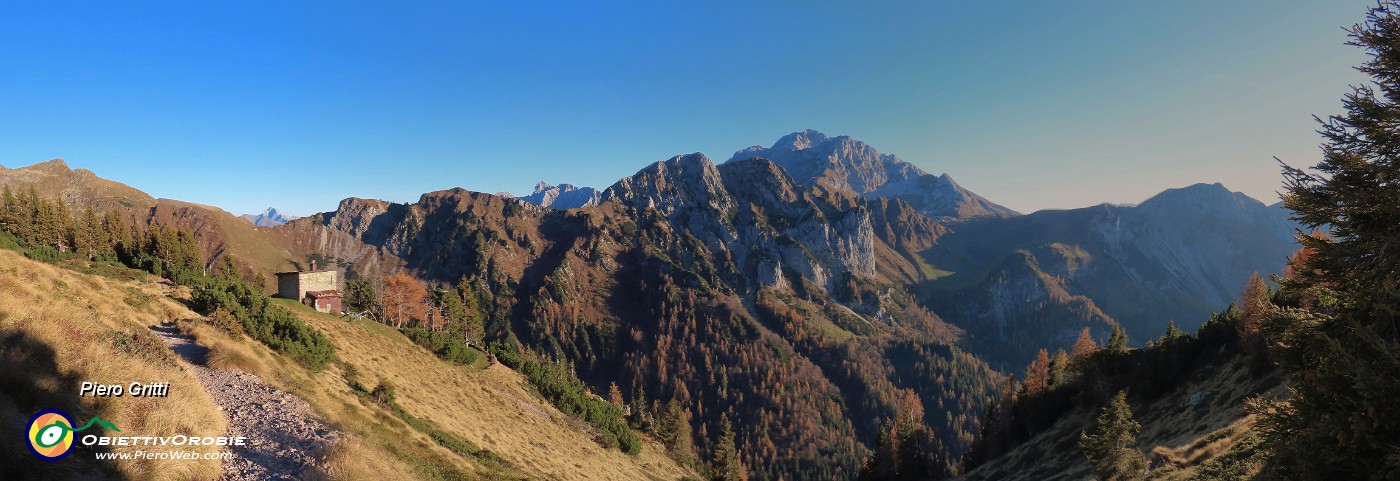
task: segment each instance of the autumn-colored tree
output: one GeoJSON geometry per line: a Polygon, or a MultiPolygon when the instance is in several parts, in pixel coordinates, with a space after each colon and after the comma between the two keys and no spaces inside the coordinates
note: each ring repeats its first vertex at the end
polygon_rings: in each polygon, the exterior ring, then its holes
{"type": "Polygon", "coordinates": [[[1099,350],[1099,346],[1093,338],[1089,327],[1084,327],[1081,331],[1078,338],[1072,347],[1070,356],[1077,362],[1084,360],[1090,355],[1099,350]]]}
{"type": "Polygon", "coordinates": [[[427,302],[428,292],[426,285],[422,282],[404,273],[399,273],[385,278],[385,286],[380,295],[380,303],[384,306],[387,322],[399,329],[416,321],[420,322],[426,319],[428,306],[427,302]]]}
{"type": "Polygon", "coordinates": [[[1260,332],[1260,325],[1264,318],[1269,314],[1271,305],[1269,299],[1271,293],[1269,287],[1256,271],[1250,278],[1242,290],[1236,305],[1237,313],[1237,330],[1241,338],[1245,340],[1251,340],[1257,338],[1260,332]]]}
{"type": "Polygon", "coordinates": [[[857,477],[857,481],[890,481],[942,479],[949,475],[943,447],[923,422],[924,408],[916,393],[910,390],[900,390],[897,397],[897,412],[895,418],[887,422],[879,435],[874,453],[867,459],[857,477]]]}
{"type": "Polygon", "coordinates": [[[1042,348],[1037,352],[1036,359],[1027,367],[1025,379],[1023,382],[1023,389],[1026,397],[1035,397],[1044,393],[1050,384],[1050,359],[1048,353],[1042,348]]]}
{"type": "Polygon", "coordinates": [[[608,399],[610,403],[620,408],[624,407],[625,403],[622,393],[616,382],[610,382],[609,389],[608,399]]]}

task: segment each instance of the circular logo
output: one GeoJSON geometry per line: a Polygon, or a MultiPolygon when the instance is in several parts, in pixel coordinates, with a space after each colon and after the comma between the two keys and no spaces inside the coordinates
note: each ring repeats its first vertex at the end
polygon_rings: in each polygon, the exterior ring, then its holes
{"type": "Polygon", "coordinates": [[[74,428],[72,419],[65,412],[55,409],[46,409],[36,414],[30,421],[27,432],[30,450],[38,457],[47,461],[56,461],[65,457],[69,454],[74,443],[74,428]]]}

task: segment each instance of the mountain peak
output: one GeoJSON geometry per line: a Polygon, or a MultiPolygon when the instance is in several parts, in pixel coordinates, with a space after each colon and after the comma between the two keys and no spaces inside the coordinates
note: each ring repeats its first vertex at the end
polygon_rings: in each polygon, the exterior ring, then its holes
{"type": "Polygon", "coordinates": [[[71,170],[64,160],[60,158],[56,158],[51,160],[34,164],[26,168],[35,170],[53,172],[66,172],[71,170]]]}
{"type": "Polygon", "coordinates": [[[569,209],[592,206],[598,204],[600,194],[598,190],[591,187],[578,187],[568,183],[562,183],[555,186],[541,180],[535,184],[533,192],[529,195],[517,197],[517,198],[537,205],[559,209],[569,209]]]}
{"type": "Polygon", "coordinates": [[[273,207],[269,207],[262,213],[257,215],[251,214],[245,214],[238,217],[260,227],[275,227],[286,223],[297,218],[296,216],[288,216],[273,207]]]}
{"type": "Polygon", "coordinates": [[[1167,189],[1142,202],[1140,206],[1149,208],[1158,205],[1170,205],[1188,203],[1224,204],[1228,203],[1237,204],[1263,204],[1257,200],[1242,193],[1232,191],[1222,184],[1218,183],[1199,183],[1184,187],[1167,189]]]}
{"type": "Polygon", "coordinates": [[[806,129],[799,132],[794,132],[779,139],[772,147],[773,150],[778,150],[797,151],[809,149],[813,147],[825,144],[831,140],[828,136],[821,132],[811,129],[806,129]]]}
{"type": "Polygon", "coordinates": [[[781,167],[796,181],[804,185],[844,191],[868,198],[898,198],[904,200],[926,215],[935,218],[961,219],[971,217],[1016,215],[1014,211],[991,202],[957,185],[948,175],[934,176],[892,154],[883,154],[865,142],[843,135],[832,137],[815,130],[808,129],[783,136],[769,148],[754,146],[736,152],[729,162],[758,157],[769,159],[781,167]]]}

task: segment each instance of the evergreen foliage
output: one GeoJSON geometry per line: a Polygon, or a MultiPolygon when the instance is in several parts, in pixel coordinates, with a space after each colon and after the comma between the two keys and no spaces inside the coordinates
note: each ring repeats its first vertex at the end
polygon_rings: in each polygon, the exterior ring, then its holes
{"type": "Polygon", "coordinates": [[[1142,426],[1134,419],[1124,391],[1120,391],[1101,412],[1093,428],[1081,434],[1079,446],[1088,459],[1095,475],[1100,481],[1127,481],[1143,479],[1148,463],[1138,446],[1136,437],[1142,426]]]}
{"type": "Polygon", "coordinates": [[[718,438],[714,441],[710,465],[711,481],[745,481],[747,477],[744,466],[740,461],[735,441],[735,435],[727,414],[721,414],[718,438]]]}
{"type": "Polygon", "coordinates": [[[288,356],[300,364],[318,371],[334,358],[334,347],[329,338],[301,320],[292,312],[285,308],[274,304],[261,288],[238,278],[236,272],[228,272],[215,277],[195,277],[190,282],[194,307],[219,319],[229,319],[236,321],[237,329],[227,329],[231,332],[247,335],[288,356]]]}
{"type": "Polygon", "coordinates": [[[1291,384],[1291,398],[1281,404],[1259,400],[1251,406],[1262,415],[1266,442],[1275,452],[1276,474],[1283,478],[1380,480],[1400,478],[1400,411],[1394,407],[1400,396],[1400,255],[1400,151],[1400,16],[1400,1],[1385,0],[1369,10],[1365,23],[1350,28],[1351,45],[1363,48],[1369,58],[1357,69],[1371,77],[1370,83],[1356,86],[1343,98],[1344,113],[1321,120],[1323,158],[1312,173],[1284,165],[1285,185],[1284,204],[1303,225],[1326,232],[1296,235],[1304,248],[1282,285],[1299,293],[1280,297],[1285,306],[1266,315],[1260,328],[1270,343],[1270,352],[1291,384]]]}
{"type": "Polygon", "coordinates": [[[606,447],[617,447],[629,454],[638,454],[642,448],[640,438],[629,428],[621,408],[592,394],[576,375],[571,363],[561,363],[541,362],[528,359],[514,352],[496,348],[496,355],[501,362],[523,374],[545,399],[566,414],[578,417],[601,430],[603,434],[599,441],[606,447]]]}

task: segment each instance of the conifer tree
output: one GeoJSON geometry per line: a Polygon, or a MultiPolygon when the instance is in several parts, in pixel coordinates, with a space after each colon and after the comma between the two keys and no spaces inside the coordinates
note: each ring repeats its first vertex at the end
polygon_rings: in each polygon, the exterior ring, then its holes
{"type": "Polygon", "coordinates": [[[1096,478],[1102,481],[1125,481],[1143,479],[1148,462],[1138,447],[1136,437],[1142,426],[1133,418],[1131,408],[1126,399],[1126,392],[1120,391],[1101,412],[1093,428],[1081,434],[1080,443],[1081,450],[1088,459],[1096,478]]]}
{"type": "Polygon", "coordinates": [[[1118,354],[1125,353],[1128,351],[1128,339],[1126,334],[1121,327],[1115,324],[1113,327],[1107,346],[1107,351],[1118,354]]]}
{"type": "Polygon", "coordinates": [[[685,462],[693,459],[693,449],[692,434],[687,411],[674,399],[667,403],[657,425],[657,435],[666,447],[678,458],[685,462]]]}
{"type": "Polygon", "coordinates": [[[1026,397],[1036,397],[1044,393],[1050,384],[1050,361],[1048,353],[1042,348],[1037,353],[1036,359],[1027,367],[1025,379],[1023,383],[1023,387],[1026,397]]]}
{"type": "Polygon", "coordinates": [[[735,441],[735,435],[727,414],[721,414],[721,419],[719,435],[712,451],[712,460],[710,465],[711,477],[712,481],[742,481],[748,478],[740,461],[735,441]]]}
{"type": "Polygon", "coordinates": [[[1063,349],[1057,349],[1056,353],[1051,357],[1050,370],[1050,388],[1055,388],[1063,384],[1068,381],[1069,373],[1068,367],[1069,363],[1069,357],[1063,349]]]}
{"type": "Polygon", "coordinates": [[[1093,338],[1091,332],[1088,327],[1084,327],[1081,331],[1078,338],[1071,348],[1071,357],[1077,361],[1081,361],[1100,349],[1097,343],[1093,338]]]}
{"type": "Polygon", "coordinates": [[[0,195],[0,223],[4,224],[6,228],[13,229],[19,217],[19,201],[14,194],[8,185],[3,187],[3,195],[0,195]]]}
{"type": "Polygon", "coordinates": [[[462,314],[459,333],[469,346],[482,341],[485,332],[484,317],[480,308],[474,283],[463,275],[456,287],[457,295],[460,299],[462,308],[462,314]]]}
{"type": "Polygon", "coordinates": [[[1169,320],[1169,324],[1166,331],[1163,336],[1158,342],[1159,345],[1169,345],[1178,341],[1184,338],[1186,334],[1176,326],[1174,320],[1169,320]]]}
{"type": "Polygon", "coordinates": [[[1275,454],[1273,458],[1283,476],[1304,479],[1343,479],[1376,480],[1400,478],[1400,410],[1394,406],[1400,395],[1400,251],[1400,111],[1400,0],[1385,0],[1369,10],[1365,23],[1351,27],[1349,44],[1364,49],[1369,58],[1357,69],[1371,77],[1371,82],[1353,87],[1343,98],[1344,113],[1319,121],[1325,142],[1314,174],[1284,164],[1285,186],[1284,203],[1295,219],[1310,229],[1325,228],[1328,235],[1296,235],[1310,254],[1284,288],[1326,290],[1338,300],[1308,312],[1295,310],[1271,313],[1260,327],[1271,343],[1271,353],[1292,386],[1292,397],[1284,403],[1254,402],[1253,409],[1264,414],[1262,426],[1275,454]]]}

